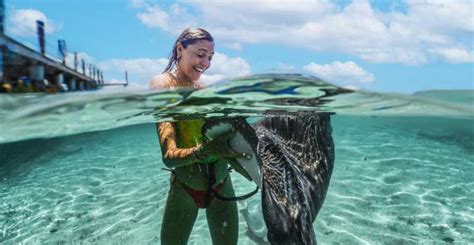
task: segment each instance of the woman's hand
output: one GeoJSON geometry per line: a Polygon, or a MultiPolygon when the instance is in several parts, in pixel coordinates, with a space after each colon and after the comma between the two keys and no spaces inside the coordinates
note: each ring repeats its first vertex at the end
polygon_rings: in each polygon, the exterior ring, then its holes
{"type": "Polygon", "coordinates": [[[240,165],[236,159],[249,159],[253,156],[248,153],[236,152],[230,148],[228,141],[231,137],[235,135],[236,131],[231,131],[222,135],[218,138],[213,139],[208,142],[203,144],[200,150],[200,154],[207,156],[214,156],[226,161],[239,173],[249,180],[251,180],[250,176],[244,168],[240,165]]]}
{"type": "Polygon", "coordinates": [[[241,153],[233,151],[230,147],[228,142],[231,137],[235,135],[236,131],[229,131],[229,132],[222,135],[218,138],[213,139],[207,142],[202,145],[202,149],[200,150],[203,155],[211,156],[215,156],[220,158],[222,159],[226,159],[233,158],[231,159],[240,158],[246,158],[251,157],[251,154],[245,153],[241,153]]]}

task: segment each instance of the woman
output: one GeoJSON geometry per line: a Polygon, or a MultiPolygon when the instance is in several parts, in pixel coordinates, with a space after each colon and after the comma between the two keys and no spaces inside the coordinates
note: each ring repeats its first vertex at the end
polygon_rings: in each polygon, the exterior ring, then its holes
{"type": "MultiPolygon", "coordinates": [[[[236,153],[229,149],[226,142],[230,135],[205,143],[201,139],[201,127],[205,121],[200,120],[187,120],[157,124],[157,130],[160,142],[164,163],[167,167],[172,169],[171,184],[164,213],[161,232],[161,244],[186,244],[197,216],[199,208],[205,208],[213,244],[236,244],[238,236],[238,218],[236,202],[227,202],[215,199],[212,190],[224,196],[234,197],[234,192],[228,169],[227,161],[237,157],[245,157],[245,154],[236,153]]],[[[214,42],[212,36],[205,30],[199,28],[184,30],[175,42],[168,64],[164,72],[150,81],[150,88],[164,88],[168,89],[185,88],[201,89],[203,85],[198,81],[203,72],[209,68],[214,52],[214,42]]]]}

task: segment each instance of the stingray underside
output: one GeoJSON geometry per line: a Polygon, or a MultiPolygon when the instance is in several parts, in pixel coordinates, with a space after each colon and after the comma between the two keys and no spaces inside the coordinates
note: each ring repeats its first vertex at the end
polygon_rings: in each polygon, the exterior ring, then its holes
{"type": "Polygon", "coordinates": [[[257,154],[261,157],[263,178],[262,187],[262,206],[265,222],[268,229],[268,240],[273,244],[316,244],[313,223],[324,201],[329,184],[335,157],[330,120],[330,115],[326,113],[317,114],[313,112],[298,112],[267,116],[254,126],[258,139],[257,154]]]}

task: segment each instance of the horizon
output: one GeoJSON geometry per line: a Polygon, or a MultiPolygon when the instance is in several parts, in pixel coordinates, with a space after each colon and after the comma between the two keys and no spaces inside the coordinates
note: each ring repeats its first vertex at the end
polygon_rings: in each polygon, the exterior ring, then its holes
{"type": "Polygon", "coordinates": [[[6,34],[24,43],[36,46],[36,19],[46,22],[47,53],[54,55],[57,51],[57,39],[65,39],[70,53],[76,52],[89,63],[94,63],[103,71],[105,80],[109,82],[123,82],[125,69],[128,73],[131,87],[146,87],[151,77],[161,73],[167,63],[167,58],[176,38],[185,27],[202,27],[213,35],[216,45],[215,54],[211,67],[201,78],[207,84],[236,77],[265,73],[301,73],[315,76],[339,86],[380,92],[407,93],[435,90],[473,90],[474,54],[472,45],[474,33],[474,1],[458,0],[445,5],[442,1],[398,0],[387,2],[363,0],[347,1],[261,1],[253,3],[248,1],[229,2],[175,1],[122,0],[113,2],[73,1],[66,3],[51,0],[38,2],[23,0],[5,1],[6,15],[6,34]]]}

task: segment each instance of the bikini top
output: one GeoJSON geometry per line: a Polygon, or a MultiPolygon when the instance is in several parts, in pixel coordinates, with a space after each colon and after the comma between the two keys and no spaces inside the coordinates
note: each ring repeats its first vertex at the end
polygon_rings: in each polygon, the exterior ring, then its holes
{"type": "Polygon", "coordinates": [[[178,148],[189,148],[194,147],[203,142],[202,138],[201,129],[204,124],[204,120],[198,119],[194,119],[190,120],[185,120],[177,121],[176,123],[177,143],[178,148]]]}

